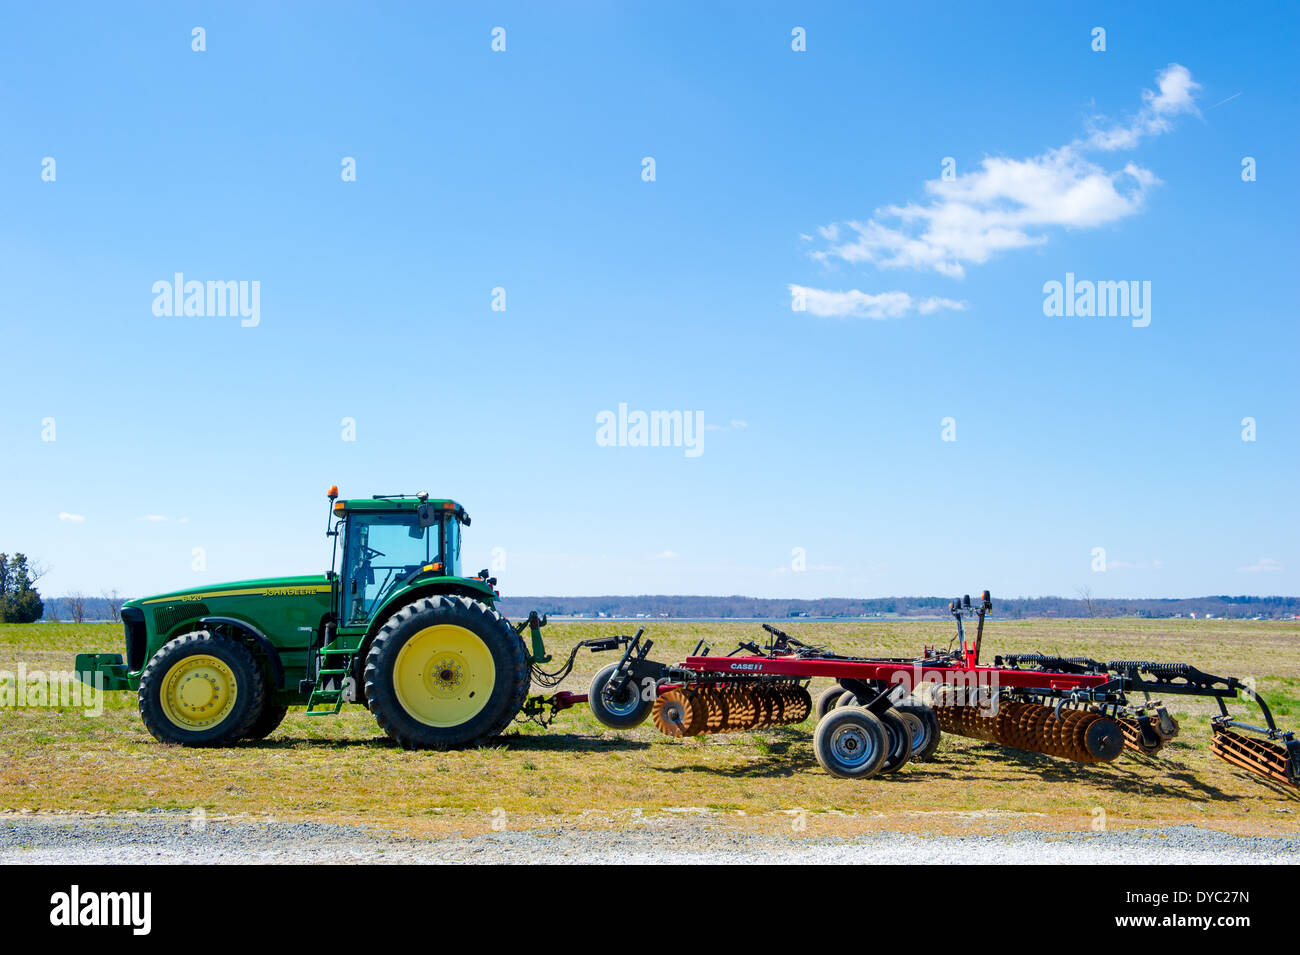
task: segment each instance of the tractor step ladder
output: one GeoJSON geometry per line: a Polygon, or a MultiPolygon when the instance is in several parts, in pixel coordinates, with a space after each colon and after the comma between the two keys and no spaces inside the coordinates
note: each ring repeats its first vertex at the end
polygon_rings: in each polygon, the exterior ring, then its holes
{"type": "Polygon", "coordinates": [[[343,688],[345,679],[351,675],[352,670],[351,666],[355,651],[349,648],[340,647],[336,640],[319,651],[325,667],[317,671],[316,682],[311,691],[306,708],[306,716],[336,715],[341,709],[345,701],[343,688]],[[324,686],[328,681],[334,684],[330,687],[324,686]]]}

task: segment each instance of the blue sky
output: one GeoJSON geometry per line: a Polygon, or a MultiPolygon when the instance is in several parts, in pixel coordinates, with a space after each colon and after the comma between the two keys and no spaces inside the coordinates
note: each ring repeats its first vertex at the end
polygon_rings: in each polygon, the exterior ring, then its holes
{"type": "Polygon", "coordinates": [[[427,489],[468,506],[467,568],[496,564],[506,594],[723,593],[782,596],[993,593],[1162,596],[1298,592],[1296,242],[1297,15],[1293,7],[997,5],[693,5],[298,6],[177,4],[8,9],[0,33],[0,260],[5,387],[0,416],[0,550],[24,550],[51,566],[43,590],[142,594],[227,579],[325,569],[325,488],[356,496],[427,489]],[[1150,319],[1045,316],[1044,283],[1077,279],[1150,282],[1150,319]],[[181,271],[187,280],[259,282],[257,326],[227,316],[155,315],[153,286],[181,271]],[[619,407],[701,413],[703,449],[599,445],[596,417],[619,407]],[[1242,158],[1254,157],[1257,179],[1242,181],[1242,158]],[[493,27],[505,28],[505,51],[491,50],[493,27]],[[797,312],[791,286],[814,291],[797,312]]]}

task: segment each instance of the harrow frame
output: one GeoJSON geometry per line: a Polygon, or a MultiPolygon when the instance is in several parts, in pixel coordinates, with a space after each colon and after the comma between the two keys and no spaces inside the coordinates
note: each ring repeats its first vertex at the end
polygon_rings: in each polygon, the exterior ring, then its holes
{"type": "Polygon", "coordinates": [[[957,625],[956,650],[939,651],[929,646],[916,658],[848,657],[802,642],[770,624],[762,625],[770,636],[766,647],[745,641],[727,655],[715,655],[701,642],[681,664],[667,665],[648,658],[654,641],[644,638],[644,628],[598,648],[623,647],[623,655],[604,686],[591,691],[617,697],[631,684],[655,703],[655,723],[671,736],[751,728],[716,715],[684,727],[680,721],[682,691],[703,692],[709,708],[723,707],[716,691],[755,692],[791,682],[804,690],[812,678],[834,679],[862,715],[821,712],[813,740],[820,763],[833,774],[860,778],[900,768],[908,759],[882,759],[869,766],[863,753],[884,739],[875,723],[887,724],[888,745],[899,751],[898,721],[890,711],[928,707],[909,699],[922,686],[935,687],[929,707],[943,730],[1084,762],[1112,761],[1124,748],[1154,756],[1179,729],[1156,694],[1214,698],[1221,713],[1212,718],[1212,753],[1229,763],[1276,782],[1300,787],[1300,744],[1294,732],[1279,730],[1267,703],[1246,680],[1209,674],[1189,664],[1133,660],[1101,661],[1026,653],[998,655],[990,667],[979,662],[985,619],[993,607],[987,590],[975,606],[968,595],[949,604],[957,625]],[[1264,726],[1236,720],[1227,712],[1227,699],[1247,698],[1260,707],[1264,726]],[[857,751],[841,746],[839,752],[859,757],[859,762],[840,760],[833,739],[856,739],[857,751]],[[661,718],[665,699],[672,699],[678,716],[661,718]],[[975,639],[967,641],[964,617],[976,620],[975,639]],[[1010,711],[998,718],[999,707],[1010,711]]]}

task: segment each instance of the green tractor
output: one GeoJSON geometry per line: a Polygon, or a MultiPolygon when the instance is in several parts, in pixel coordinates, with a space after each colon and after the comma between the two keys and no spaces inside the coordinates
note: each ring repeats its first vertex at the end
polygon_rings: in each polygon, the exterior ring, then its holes
{"type": "Polygon", "coordinates": [[[104,689],[137,691],[143,724],[159,741],[194,746],[222,746],[266,737],[281,723],[289,706],[305,706],[309,715],[337,713],[347,701],[367,705],[386,734],[406,748],[449,748],[475,745],[500,734],[525,707],[533,664],[547,662],[536,614],[515,627],[495,609],[496,581],[486,570],[474,578],[461,575],[461,530],[471,522],[461,505],[420,494],[341,500],[333,487],[327,533],[335,544],[328,574],[240,581],[131,600],[122,605],[126,654],[79,653],[75,667],[85,682],[101,682],[104,689]],[[523,629],[531,624],[531,646],[525,645],[523,629]]]}

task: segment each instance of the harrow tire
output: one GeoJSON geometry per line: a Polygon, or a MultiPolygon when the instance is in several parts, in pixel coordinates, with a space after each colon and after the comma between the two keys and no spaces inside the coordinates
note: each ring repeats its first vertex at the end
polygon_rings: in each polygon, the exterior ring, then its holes
{"type": "Polygon", "coordinates": [[[263,708],[265,687],[261,669],[247,648],[235,640],[205,631],[195,631],[170,641],[158,650],[142,672],[138,696],[140,714],[146,729],[160,742],[197,747],[215,747],[231,745],[246,735],[263,708]],[[215,722],[203,726],[203,709],[212,705],[215,722]]]}
{"type": "Polygon", "coordinates": [[[889,747],[887,755],[880,768],[880,773],[892,773],[902,768],[912,757],[912,729],[907,720],[892,708],[879,716],[889,734],[889,747]]]}
{"type": "Polygon", "coordinates": [[[819,720],[835,707],[842,696],[846,693],[845,689],[837,684],[824,689],[817,699],[814,710],[816,716],[819,720]]]}
{"type": "Polygon", "coordinates": [[[895,705],[894,709],[906,719],[914,718],[913,732],[912,761],[930,761],[938,747],[941,740],[941,732],[937,716],[932,707],[918,701],[909,700],[895,705]]]}
{"type": "Polygon", "coordinates": [[[460,596],[447,595],[417,599],[390,616],[375,637],[365,660],[364,679],[366,700],[380,727],[404,749],[448,749],[478,746],[500,735],[520,712],[531,683],[530,663],[524,644],[506,619],[486,604],[460,596]],[[402,654],[410,646],[409,657],[402,654]]]}
{"type": "Polygon", "coordinates": [[[598,671],[591,681],[588,694],[588,702],[593,715],[601,724],[614,729],[630,729],[643,723],[650,715],[654,701],[645,699],[644,695],[634,681],[628,680],[619,699],[610,704],[605,701],[603,692],[610,679],[618,669],[619,663],[613,663],[598,671]]]}
{"type": "Polygon", "coordinates": [[[853,707],[838,707],[820,720],[813,734],[814,753],[820,765],[829,773],[840,778],[860,779],[869,778],[878,773],[888,753],[889,733],[879,718],[865,709],[853,707]]]}
{"type": "Polygon", "coordinates": [[[855,707],[859,707],[863,705],[862,701],[853,693],[849,691],[844,691],[840,697],[834,703],[833,709],[855,707]]]}
{"type": "Polygon", "coordinates": [[[244,733],[243,738],[252,741],[256,741],[264,739],[277,729],[287,714],[289,708],[268,698],[264,702],[262,709],[248,730],[244,733]]]}

